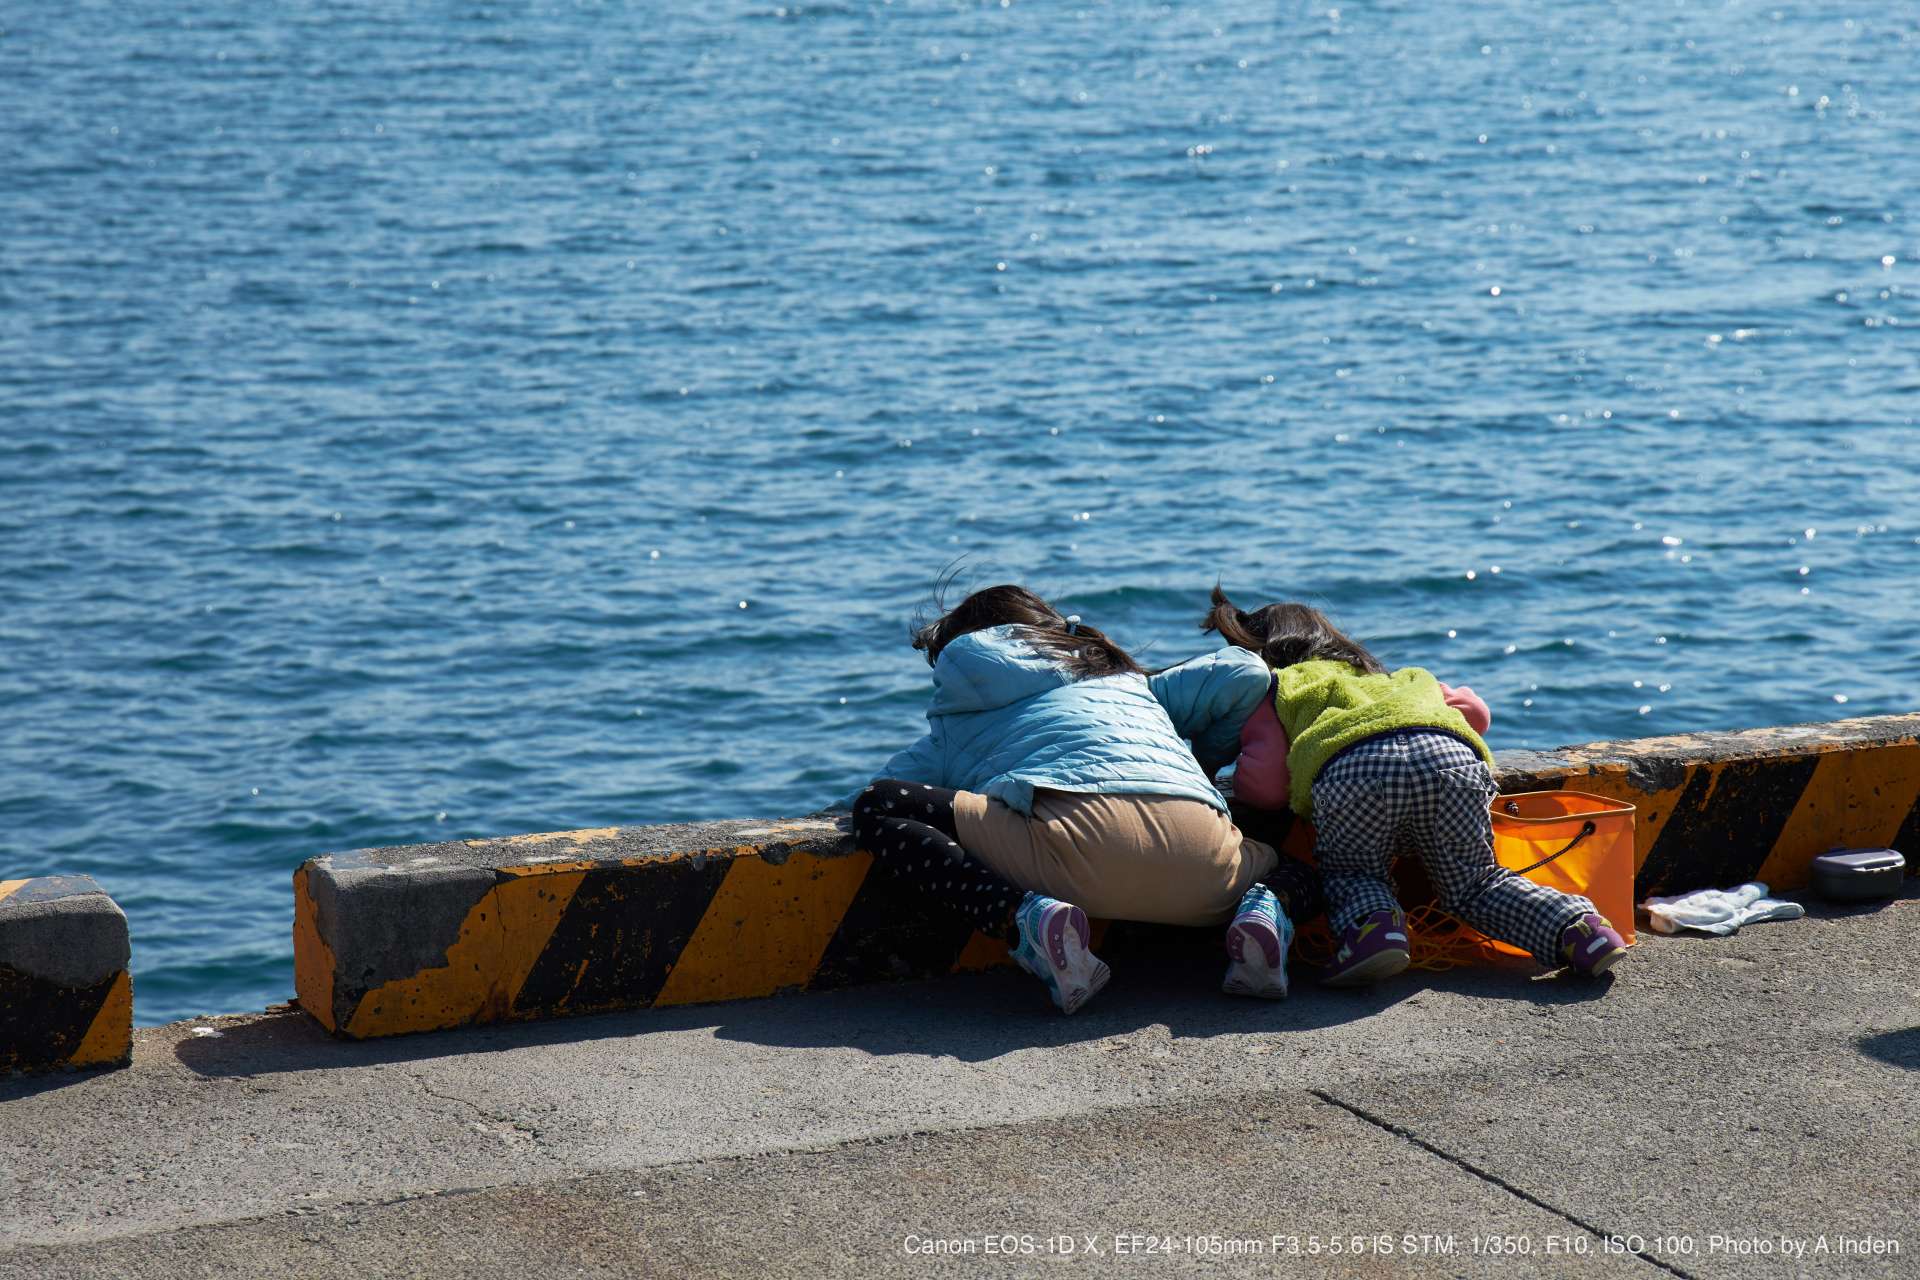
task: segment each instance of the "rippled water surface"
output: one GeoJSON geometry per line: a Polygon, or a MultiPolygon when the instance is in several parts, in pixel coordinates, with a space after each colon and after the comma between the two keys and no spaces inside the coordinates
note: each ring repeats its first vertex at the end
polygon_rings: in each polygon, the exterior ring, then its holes
{"type": "Polygon", "coordinates": [[[259,1007],[291,991],[289,872],[303,857],[346,848],[512,832],[808,811],[846,790],[920,730],[928,676],[903,627],[943,565],[1027,581],[1164,663],[1210,647],[1191,624],[1216,578],[1246,604],[1290,594],[1324,603],[1387,656],[1482,691],[1498,748],[1907,711],[1920,702],[1916,290],[1920,9],[1914,4],[1202,4],[522,4],[290,2],[269,7],[178,3],[7,7],[0,23],[0,875],[92,874],[131,914],[140,1019],[259,1007]]]}

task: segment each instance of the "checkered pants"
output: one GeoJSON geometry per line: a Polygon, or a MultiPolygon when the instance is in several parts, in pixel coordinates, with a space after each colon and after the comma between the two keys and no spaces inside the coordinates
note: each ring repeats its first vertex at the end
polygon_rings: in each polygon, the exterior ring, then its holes
{"type": "Polygon", "coordinates": [[[1557,969],[1560,932],[1595,908],[1589,900],[1544,887],[1498,865],[1493,856],[1489,803],[1497,791],[1488,767],[1465,742],[1443,733],[1408,731],[1366,741],[1344,752],[1323,768],[1312,785],[1317,864],[1323,879],[1328,922],[1335,936],[1375,911],[1398,908],[1389,874],[1394,858],[1410,851],[1419,854],[1445,911],[1489,937],[1526,949],[1544,966],[1557,969]]]}

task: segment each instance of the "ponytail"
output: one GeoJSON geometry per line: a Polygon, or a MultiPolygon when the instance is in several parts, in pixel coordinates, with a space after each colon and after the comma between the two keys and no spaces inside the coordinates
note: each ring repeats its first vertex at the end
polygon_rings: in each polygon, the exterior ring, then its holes
{"type": "Polygon", "coordinates": [[[1215,631],[1231,645],[1259,652],[1265,636],[1255,632],[1256,619],[1233,605],[1217,583],[1211,594],[1212,608],[1199,624],[1202,631],[1215,631]]]}
{"type": "Polygon", "coordinates": [[[1216,632],[1230,644],[1259,654],[1271,669],[1279,670],[1309,660],[1331,660],[1343,662],[1367,674],[1386,674],[1386,668],[1361,645],[1341,633],[1321,611],[1291,601],[1271,604],[1249,613],[1235,607],[1217,584],[1211,592],[1211,608],[1198,625],[1203,632],[1216,632]]]}

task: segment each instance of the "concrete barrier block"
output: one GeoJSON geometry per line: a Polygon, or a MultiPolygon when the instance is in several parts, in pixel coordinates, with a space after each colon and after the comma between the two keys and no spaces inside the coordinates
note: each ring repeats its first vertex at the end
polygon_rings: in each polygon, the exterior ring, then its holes
{"type": "Polygon", "coordinates": [[[1834,845],[1895,847],[1912,856],[1920,850],[1920,713],[1730,732],[1699,733],[1563,747],[1551,752],[1499,752],[1497,771],[1502,792],[1570,788],[1623,800],[1636,804],[1636,902],[1648,896],[1760,880],[1779,891],[1808,886],[1811,859],[1834,845]]]}
{"type": "Polygon", "coordinates": [[[872,858],[851,846],[842,819],[819,814],[808,818],[589,830],[357,851],[308,860],[294,873],[296,984],[301,1006],[337,1035],[359,1039],[437,1028],[733,999],[897,981],[1008,962],[1005,948],[964,925],[932,919],[911,889],[886,876],[868,877],[872,858]]]}
{"type": "Polygon", "coordinates": [[[130,1061],[132,1025],[129,934],[126,917],[117,904],[87,876],[54,876],[0,881],[0,1070],[30,1071],[123,1065],[130,1061]]]}
{"type": "MultiPolygon", "coordinates": [[[[311,859],[294,874],[297,989],[302,1006],[338,1036],[359,1039],[434,1028],[733,999],[915,979],[1008,963],[1006,946],[928,910],[910,886],[870,871],[871,858],[852,846],[842,819],[817,814],[803,819],[600,829],[358,851],[311,859]]],[[[1496,774],[1503,793],[1571,787],[1636,804],[1636,896],[1762,879],[1779,890],[1804,886],[1811,857],[1834,844],[1884,844],[1920,852],[1920,714],[1731,733],[1700,734],[1498,754],[1496,774]]],[[[1311,849],[1310,824],[1235,806],[1244,831],[1298,855],[1311,849]]]]}

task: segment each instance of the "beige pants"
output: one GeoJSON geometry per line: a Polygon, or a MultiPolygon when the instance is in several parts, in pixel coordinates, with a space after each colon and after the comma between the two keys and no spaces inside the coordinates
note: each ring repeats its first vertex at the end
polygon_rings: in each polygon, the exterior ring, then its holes
{"type": "Polygon", "coordinates": [[[1195,926],[1227,923],[1246,888],[1278,865],[1272,847],[1243,837],[1229,816],[1200,801],[1163,795],[1076,793],[1036,789],[1031,818],[998,801],[961,790],[953,802],[959,842],[969,853],[1015,886],[1078,905],[1091,917],[1195,926]]]}

